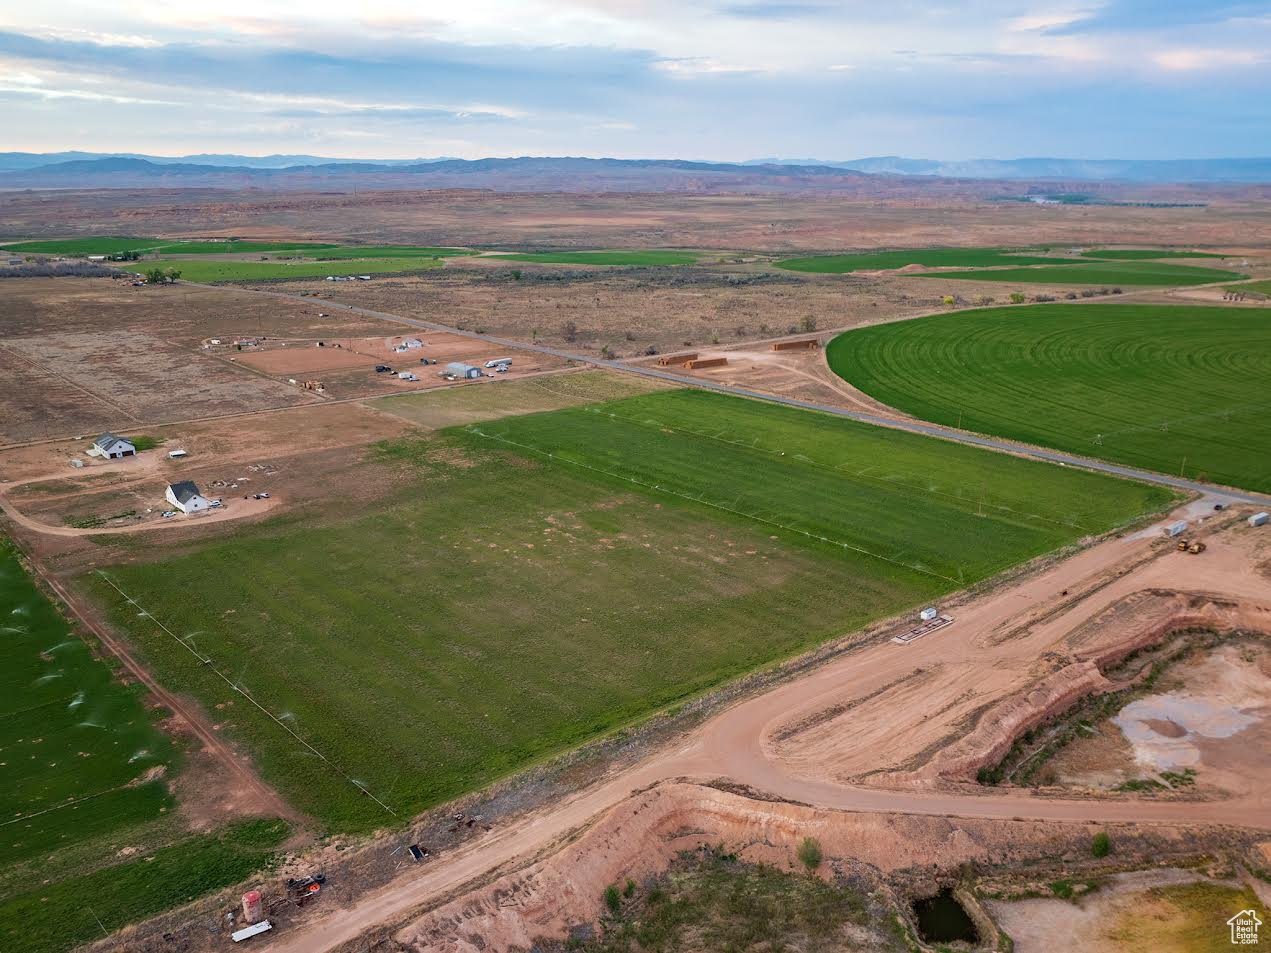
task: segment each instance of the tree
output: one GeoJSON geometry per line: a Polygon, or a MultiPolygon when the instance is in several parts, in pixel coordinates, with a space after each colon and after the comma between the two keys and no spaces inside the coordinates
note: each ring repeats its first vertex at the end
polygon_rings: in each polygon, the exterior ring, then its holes
{"type": "Polygon", "coordinates": [[[811,837],[806,837],[798,847],[796,853],[798,858],[804,865],[810,873],[815,871],[822,864],[823,856],[821,847],[816,839],[811,837]]]}
{"type": "Polygon", "coordinates": [[[621,897],[618,889],[616,885],[609,885],[604,892],[604,897],[605,903],[611,915],[615,916],[619,913],[621,906],[621,897]]]}
{"type": "Polygon", "coordinates": [[[1092,853],[1095,858],[1102,858],[1107,856],[1111,851],[1111,843],[1109,835],[1102,830],[1093,837],[1091,847],[1092,853]]]}
{"type": "Polygon", "coordinates": [[[817,320],[811,315],[803,317],[801,324],[801,330],[804,332],[811,332],[817,330],[817,320]]]}
{"type": "Polygon", "coordinates": [[[955,299],[953,295],[945,295],[942,300],[946,306],[953,306],[955,302],[955,299]]]}
{"type": "Polygon", "coordinates": [[[1010,294],[1010,301],[1014,304],[1021,304],[1026,300],[1026,296],[1020,292],[1015,292],[1010,294]]]}
{"type": "Polygon", "coordinates": [[[146,271],[144,276],[147,283],[157,285],[168,284],[177,281],[181,275],[181,271],[176,269],[163,269],[156,267],[146,271]]]}

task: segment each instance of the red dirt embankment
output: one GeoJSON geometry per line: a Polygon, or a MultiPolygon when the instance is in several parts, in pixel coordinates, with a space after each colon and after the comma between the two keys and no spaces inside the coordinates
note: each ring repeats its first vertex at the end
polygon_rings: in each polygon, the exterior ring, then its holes
{"type": "MultiPolygon", "coordinates": [[[[795,851],[805,837],[815,837],[827,858],[849,858],[884,875],[916,867],[931,872],[932,859],[939,857],[938,869],[949,871],[966,862],[1009,863],[1041,856],[1061,856],[1088,836],[1088,826],[1081,822],[926,817],[918,815],[845,812],[786,802],[766,801],[683,781],[667,781],[629,797],[608,811],[568,844],[539,861],[437,907],[396,932],[397,949],[423,953],[470,953],[531,948],[536,938],[562,939],[572,926],[597,920],[606,886],[661,873],[680,851],[721,843],[747,861],[768,863],[783,869],[797,866],[795,851]]],[[[1154,827],[1150,834],[1157,855],[1194,848],[1196,832],[1174,827],[1154,827]]],[[[1116,826],[1119,843],[1141,835],[1130,825],[1116,826]]]]}
{"type": "MultiPolygon", "coordinates": [[[[1172,601],[1172,612],[1163,621],[1130,633],[1122,640],[1105,645],[1043,678],[1025,693],[1010,696],[984,712],[973,730],[943,749],[918,771],[877,776],[875,782],[887,785],[929,783],[936,780],[974,781],[979,769],[997,764],[1021,735],[1059,715],[1090,694],[1123,689],[1129,684],[1110,681],[1102,672],[1143,649],[1161,644],[1175,633],[1198,627],[1221,632],[1260,632],[1271,636],[1271,606],[1257,603],[1236,603],[1223,597],[1201,593],[1155,591],[1128,596],[1120,602],[1133,602],[1141,595],[1172,601]]],[[[1121,623],[1114,604],[1105,615],[1105,625],[1121,623]]]]}

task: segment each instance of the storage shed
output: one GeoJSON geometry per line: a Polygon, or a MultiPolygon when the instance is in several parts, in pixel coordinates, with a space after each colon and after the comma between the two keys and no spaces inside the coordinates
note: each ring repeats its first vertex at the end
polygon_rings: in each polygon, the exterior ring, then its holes
{"type": "Polygon", "coordinates": [[[461,362],[452,362],[447,364],[444,373],[445,376],[463,379],[473,379],[483,377],[483,372],[480,368],[461,362]]]}

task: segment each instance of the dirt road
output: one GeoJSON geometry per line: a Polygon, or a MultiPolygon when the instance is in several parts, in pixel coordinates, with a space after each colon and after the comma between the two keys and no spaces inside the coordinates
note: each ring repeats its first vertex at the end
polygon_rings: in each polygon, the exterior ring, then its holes
{"type": "MultiPolygon", "coordinates": [[[[415,328],[469,337],[503,348],[532,351],[574,362],[635,374],[684,386],[688,384],[723,393],[836,415],[874,425],[888,427],[1068,466],[1073,466],[1197,493],[1220,494],[1223,499],[1263,506],[1271,505],[1271,496],[1237,489],[1220,487],[1125,466],[917,421],[755,391],[716,381],[699,378],[692,379],[640,364],[606,360],[599,357],[571,352],[531,342],[509,340],[432,322],[323,299],[323,306],[415,328]]],[[[283,292],[239,288],[255,294],[300,301],[310,300],[283,292]]]]}
{"type": "Polygon", "coordinates": [[[1194,557],[1163,548],[1150,533],[1106,540],[1065,561],[982,596],[945,607],[956,619],[952,625],[906,646],[883,642],[849,653],[796,680],[732,706],[676,746],[576,796],[493,832],[400,878],[343,910],[315,911],[310,920],[266,947],[273,953],[325,953],[373,928],[402,922],[421,907],[498,868],[533,857],[642,788],[664,780],[724,778],[818,808],[976,818],[1231,824],[1271,830],[1271,794],[1265,784],[1246,797],[1216,802],[1179,802],[1130,799],[1087,800],[1041,797],[1021,792],[973,793],[914,783],[906,789],[887,789],[842,781],[837,775],[854,759],[883,764],[900,759],[932,738],[955,729],[960,710],[947,707],[948,699],[973,688],[979,702],[1009,696],[1036,679],[1035,664],[1045,654],[1066,650],[1069,634],[1130,594],[1148,588],[1173,587],[1256,601],[1271,633],[1271,578],[1254,568],[1261,536],[1215,536],[1205,557],[1194,557]],[[888,707],[884,718],[856,719],[832,733],[833,740],[810,752],[783,743],[789,726],[811,715],[861,703],[880,686],[945,667],[957,676],[913,705],[888,707]]]}

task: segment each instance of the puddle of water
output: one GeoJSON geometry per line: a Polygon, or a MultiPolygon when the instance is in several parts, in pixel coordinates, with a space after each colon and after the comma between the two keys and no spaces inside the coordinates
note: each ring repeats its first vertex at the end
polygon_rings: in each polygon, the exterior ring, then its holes
{"type": "Polygon", "coordinates": [[[975,924],[962,906],[954,897],[950,888],[944,888],[936,896],[915,901],[913,907],[921,937],[927,942],[948,942],[961,940],[973,944],[978,943],[979,939],[975,924]]]}

